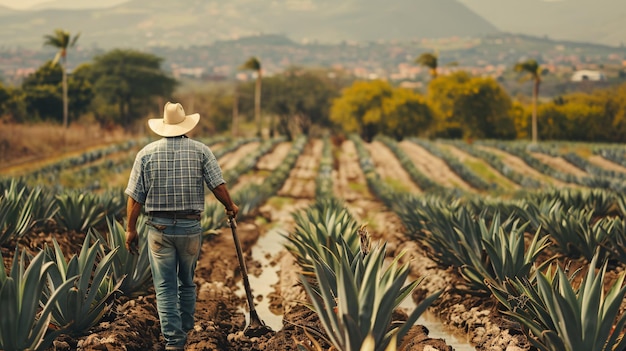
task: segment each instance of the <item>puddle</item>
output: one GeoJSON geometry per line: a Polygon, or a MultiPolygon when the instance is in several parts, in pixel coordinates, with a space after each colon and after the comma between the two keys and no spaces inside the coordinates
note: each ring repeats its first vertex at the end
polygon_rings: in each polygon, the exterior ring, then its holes
{"type": "MultiPolygon", "coordinates": [[[[278,281],[278,275],[279,265],[269,265],[272,258],[282,250],[286,241],[280,234],[282,231],[276,228],[270,230],[263,235],[261,235],[252,250],[252,260],[259,262],[262,267],[262,274],[258,276],[249,275],[249,280],[253,295],[255,297],[261,295],[264,297],[261,301],[255,300],[255,307],[258,315],[263,322],[275,331],[281,330],[283,326],[282,319],[282,314],[275,314],[269,307],[270,300],[267,296],[274,292],[274,286],[278,281]]],[[[435,316],[427,311],[417,320],[416,324],[425,326],[429,331],[429,337],[437,339],[442,339],[456,351],[476,351],[476,348],[470,345],[468,341],[447,331],[446,326],[435,316]]],[[[410,297],[407,297],[400,305],[407,313],[413,310],[416,305],[410,297]]],[[[239,295],[245,299],[245,291],[241,280],[238,285],[238,289],[239,295]]],[[[246,307],[245,315],[248,319],[249,317],[246,307]]]]}
{"type": "MultiPolygon", "coordinates": [[[[259,237],[251,252],[252,260],[260,263],[262,268],[262,274],[256,276],[249,274],[248,278],[254,299],[255,308],[260,319],[268,326],[275,331],[282,329],[283,325],[282,321],[283,317],[282,314],[276,315],[269,307],[270,300],[267,295],[274,292],[274,286],[279,280],[278,273],[279,265],[272,266],[270,262],[274,256],[284,249],[284,243],[287,241],[279,234],[283,231],[276,229],[271,229],[259,237]],[[260,295],[264,297],[260,302],[255,298],[260,295]]],[[[245,290],[241,279],[238,284],[238,288],[239,296],[245,299],[245,290]]],[[[249,315],[246,307],[244,313],[246,317],[246,324],[249,323],[249,315]]]]}
{"type": "MultiPolygon", "coordinates": [[[[415,324],[425,326],[429,331],[429,337],[435,339],[442,339],[456,351],[476,351],[476,348],[471,345],[468,341],[449,332],[446,326],[441,322],[439,318],[427,310],[418,319],[415,324]]],[[[409,295],[400,305],[400,308],[404,308],[405,312],[409,313],[415,309],[416,304],[409,295]]]]}

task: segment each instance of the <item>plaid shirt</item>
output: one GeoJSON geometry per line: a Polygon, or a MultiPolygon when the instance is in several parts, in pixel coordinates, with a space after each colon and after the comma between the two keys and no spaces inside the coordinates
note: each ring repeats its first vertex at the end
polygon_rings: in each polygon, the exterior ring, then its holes
{"type": "Polygon", "coordinates": [[[204,144],[185,137],[177,137],[175,138],[164,138],[146,145],[136,156],[125,193],[138,202],[144,204],[146,211],[161,211],[204,210],[204,182],[211,190],[225,182],[221,169],[212,151],[204,144]]]}

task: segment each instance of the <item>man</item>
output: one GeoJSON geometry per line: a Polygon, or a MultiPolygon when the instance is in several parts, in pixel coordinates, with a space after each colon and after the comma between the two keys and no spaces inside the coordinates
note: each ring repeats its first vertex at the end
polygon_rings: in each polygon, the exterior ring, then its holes
{"type": "Polygon", "coordinates": [[[224,205],[228,216],[236,216],[239,210],[232,200],[223,178],[221,168],[209,147],[186,136],[199,122],[199,114],[186,115],[181,104],[168,102],[165,106],[163,118],[148,120],[151,130],[164,138],[147,145],[137,154],[125,193],[129,196],[127,206],[127,217],[126,248],[133,254],[137,254],[138,236],[136,227],[138,217],[143,206],[149,218],[147,222],[148,230],[149,257],[156,294],[161,330],[166,342],[166,350],[184,350],[187,338],[187,332],[193,328],[196,299],[196,288],[193,279],[202,241],[200,220],[204,205],[204,184],[209,186],[216,198],[224,205]]]}

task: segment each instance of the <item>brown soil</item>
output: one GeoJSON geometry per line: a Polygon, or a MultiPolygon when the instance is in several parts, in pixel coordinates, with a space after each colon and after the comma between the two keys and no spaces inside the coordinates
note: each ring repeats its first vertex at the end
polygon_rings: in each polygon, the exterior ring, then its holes
{"type": "Polygon", "coordinates": [[[624,167],[609,160],[608,160],[601,156],[597,155],[591,155],[588,160],[593,164],[611,171],[626,173],[626,167],[624,167]]]}
{"type": "Polygon", "coordinates": [[[567,184],[553,178],[547,176],[543,174],[531,167],[527,164],[522,159],[518,157],[493,147],[478,145],[477,147],[485,151],[490,152],[500,157],[502,162],[513,169],[517,172],[521,174],[532,178],[543,183],[546,183],[550,185],[560,187],[567,186],[567,184]]]}
{"type": "Polygon", "coordinates": [[[393,184],[403,187],[405,189],[395,189],[398,191],[407,191],[410,193],[422,193],[422,191],[412,180],[410,176],[406,171],[390,149],[381,142],[375,141],[365,145],[369,152],[380,177],[384,180],[393,180],[393,184]]]}
{"type": "Polygon", "coordinates": [[[497,183],[507,189],[519,189],[519,185],[516,184],[501,174],[486,162],[471,155],[463,151],[456,147],[449,145],[443,145],[442,147],[449,152],[453,156],[461,162],[468,164],[468,163],[475,164],[479,163],[487,172],[478,176],[484,177],[485,180],[497,183]]]}
{"type": "Polygon", "coordinates": [[[243,145],[239,147],[235,150],[226,154],[218,160],[220,167],[224,170],[226,170],[236,166],[240,159],[241,159],[251,152],[259,147],[260,143],[258,142],[251,142],[243,145]]]}
{"type": "Polygon", "coordinates": [[[458,188],[469,191],[473,188],[450,169],[448,165],[441,159],[433,155],[422,147],[414,143],[407,141],[401,141],[400,146],[414,163],[417,169],[429,178],[445,187],[458,188]]]}
{"type": "Polygon", "coordinates": [[[559,171],[581,177],[589,176],[589,174],[570,163],[564,159],[559,157],[555,157],[542,153],[534,152],[529,153],[534,157],[538,159],[542,162],[555,169],[559,171]]]}

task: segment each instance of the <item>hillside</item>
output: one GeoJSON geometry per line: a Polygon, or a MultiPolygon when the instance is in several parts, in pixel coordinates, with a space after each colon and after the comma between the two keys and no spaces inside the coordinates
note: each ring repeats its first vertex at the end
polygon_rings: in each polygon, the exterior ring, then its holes
{"type": "Polygon", "coordinates": [[[80,45],[85,46],[97,46],[103,48],[120,47],[175,46],[206,45],[215,41],[259,34],[283,34],[296,41],[304,40],[326,42],[355,41],[371,41],[384,39],[433,38],[456,36],[475,36],[499,32],[496,28],[456,0],[399,0],[391,2],[383,0],[280,0],[269,2],[246,0],[229,1],[211,0],[204,1],[188,0],[177,1],[177,7],[164,0],[132,0],[112,7],[104,9],[44,9],[14,12],[9,16],[0,8],[0,19],[4,25],[0,29],[0,41],[6,46],[41,48],[43,35],[50,33],[56,28],[62,28],[72,33],[81,32],[80,45]]]}
{"type": "Polygon", "coordinates": [[[554,39],[599,43],[616,46],[626,43],[626,2],[622,0],[576,0],[558,1],[536,0],[513,1],[491,0],[459,0],[478,14],[492,23],[502,31],[538,36],[547,36],[554,39]]]}

